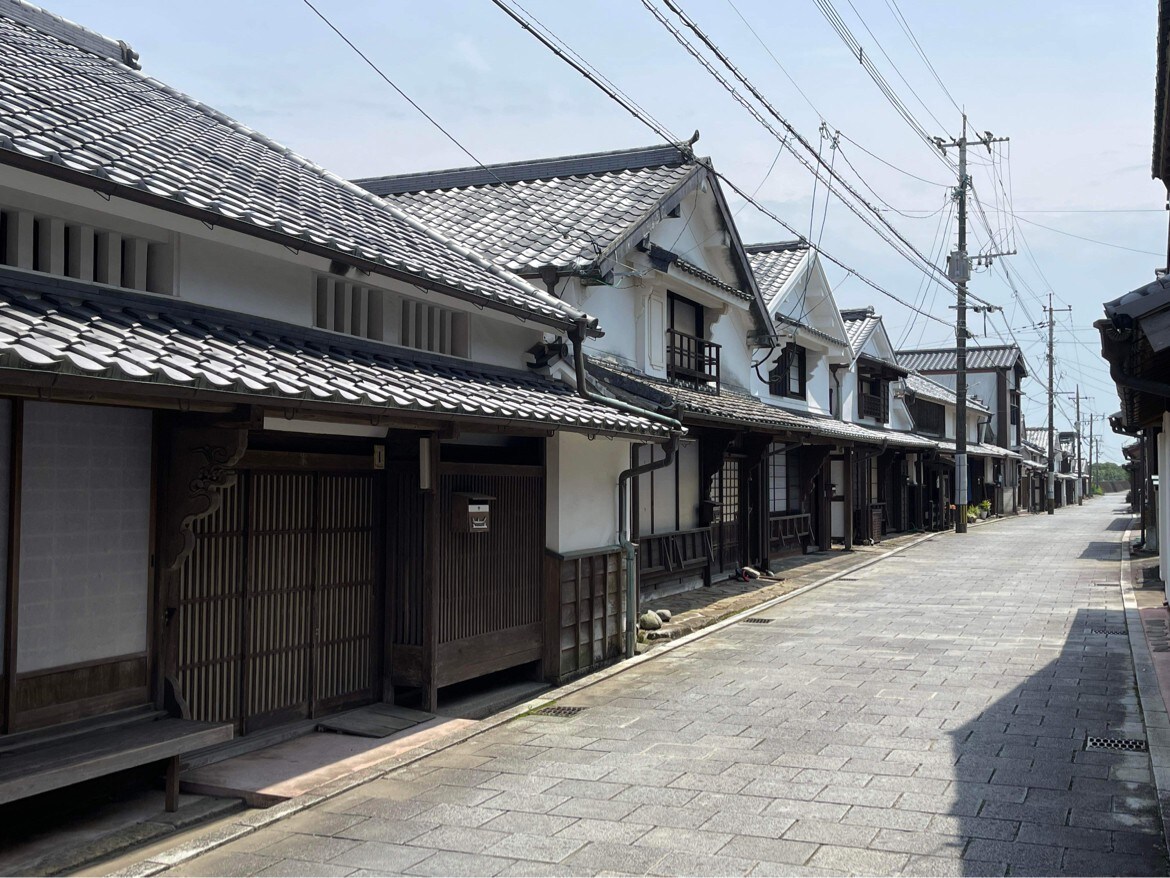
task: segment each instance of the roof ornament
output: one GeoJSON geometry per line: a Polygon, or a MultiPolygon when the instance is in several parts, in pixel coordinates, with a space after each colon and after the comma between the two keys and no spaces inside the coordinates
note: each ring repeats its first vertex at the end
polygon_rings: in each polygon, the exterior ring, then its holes
{"type": "Polygon", "coordinates": [[[688,140],[676,143],[675,146],[686,156],[690,159],[694,159],[694,153],[693,148],[700,138],[700,133],[697,128],[688,140]]]}

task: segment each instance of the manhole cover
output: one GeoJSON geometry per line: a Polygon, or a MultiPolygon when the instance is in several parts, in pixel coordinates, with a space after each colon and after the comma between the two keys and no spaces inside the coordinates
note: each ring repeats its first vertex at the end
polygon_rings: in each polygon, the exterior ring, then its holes
{"type": "Polygon", "coordinates": [[[534,712],[538,715],[557,717],[571,717],[579,714],[586,710],[586,707],[576,706],[571,706],[556,705],[544,707],[534,712]]]}
{"type": "Polygon", "coordinates": [[[1087,633],[1094,635],[1118,636],[1128,634],[1127,630],[1123,629],[1093,628],[1087,633]]]}
{"type": "Polygon", "coordinates": [[[746,619],[742,620],[744,623],[765,624],[771,623],[776,620],[771,618],[751,617],[746,619]]]}
{"type": "Polygon", "coordinates": [[[1134,752],[1148,752],[1148,746],[1146,741],[1138,739],[1124,739],[1097,737],[1090,736],[1086,738],[1085,750],[1104,750],[1134,752]]]}

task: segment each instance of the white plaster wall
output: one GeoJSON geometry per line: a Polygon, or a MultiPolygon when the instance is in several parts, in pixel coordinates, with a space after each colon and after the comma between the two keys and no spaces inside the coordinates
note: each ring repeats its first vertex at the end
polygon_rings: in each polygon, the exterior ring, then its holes
{"type": "Polygon", "coordinates": [[[819,349],[806,348],[806,398],[802,400],[783,396],[771,395],[766,378],[784,349],[777,349],[767,362],[759,367],[759,375],[752,369],[749,387],[751,392],[770,404],[777,405],[796,411],[805,411],[821,414],[831,414],[829,398],[833,381],[827,355],[819,349]]]}
{"type": "Polygon", "coordinates": [[[646,301],[652,291],[652,286],[635,278],[619,278],[616,286],[584,286],[578,278],[565,278],[557,291],[564,301],[597,318],[605,335],[599,339],[589,339],[586,344],[586,352],[605,354],[636,368],[645,370],[646,301]]]}
{"type": "Polygon", "coordinates": [[[140,652],[146,649],[152,438],[152,413],[144,410],[31,402],[25,405],[17,671],[25,672],[140,652]]]}
{"type": "Polygon", "coordinates": [[[618,511],[617,506],[617,483],[619,474],[630,466],[630,442],[598,438],[591,441],[588,437],[571,433],[559,432],[547,440],[546,515],[546,537],[549,549],[561,553],[599,548],[617,544],[618,511]]]}
{"type": "Polygon", "coordinates": [[[679,526],[681,530],[693,529],[699,527],[700,480],[699,445],[694,441],[684,441],[679,445],[678,456],[679,474],[678,478],[679,512],[679,526]]]}
{"type": "Polygon", "coordinates": [[[709,339],[721,345],[720,356],[720,383],[745,389],[752,387],[753,381],[752,366],[752,353],[747,344],[748,333],[754,329],[754,322],[750,314],[746,309],[730,308],[728,313],[720,317],[710,329],[709,339]]]}
{"type": "Polygon", "coordinates": [[[183,299],[220,308],[234,310],[304,326],[313,325],[315,291],[312,271],[306,267],[246,250],[191,236],[183,236],[179,245],[179,294],[183,299]]]}

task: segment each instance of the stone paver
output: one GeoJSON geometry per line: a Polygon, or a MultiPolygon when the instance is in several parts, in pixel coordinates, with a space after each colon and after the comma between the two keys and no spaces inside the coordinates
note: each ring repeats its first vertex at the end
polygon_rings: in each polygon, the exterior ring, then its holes
{"type": "Polygon", "coordinates": [[[172,874],[302,874],[318,864],[318,874],[642,874],[879,875],[1167,874],[1167,861],[1148,754],[1084,751],[1086,736],[1145,737],[1128,638],[1105,632],[1125,628],[1114,505],[1108,497],[1085,506],[973,528],[965,537],[942,535],[764,612],[771,624],[737,624],[700,638],[565,698],[587,710],[569,719],[527,715],[268,828],[268,846],[246,837],[174,868],[172,874]]]}

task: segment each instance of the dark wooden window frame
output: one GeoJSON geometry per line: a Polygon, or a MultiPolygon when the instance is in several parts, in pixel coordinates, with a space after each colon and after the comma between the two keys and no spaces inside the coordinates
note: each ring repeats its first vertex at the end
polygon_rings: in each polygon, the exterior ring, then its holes
{"type": "Polygon", "coordinates": [[[888,422],[890,414],[890,381],[880,375],[870,371],[861,371],[858,376],[857,397],[858,401],[858,414],[860,418],[873,417],[882,423],[888,422]]]}
{"type": "Polygon", "coordinates": [[[802,399],[807,399],[807,349],[791,342],[784,350],[769,374],[769,392],[775,396],[802,399]],[[793,387],[791,371],[796,364],[799,374],[797,386],[793,387]]]}

